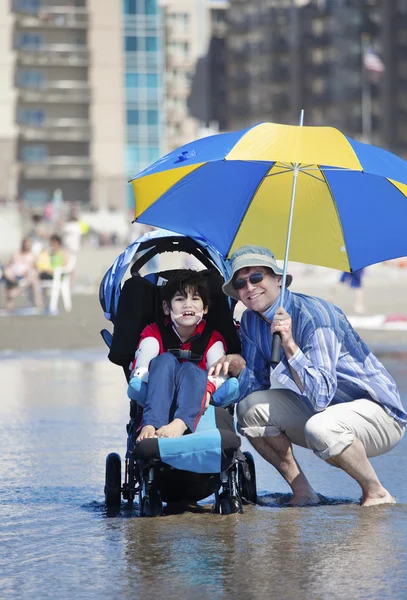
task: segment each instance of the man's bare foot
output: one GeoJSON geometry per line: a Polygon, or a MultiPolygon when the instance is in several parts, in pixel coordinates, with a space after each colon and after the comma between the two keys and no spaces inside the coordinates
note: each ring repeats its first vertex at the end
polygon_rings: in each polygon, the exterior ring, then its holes
{"type": "Polygon", "coordinates": [[[383,488],[383,491],[373,494],[367,496],[361,499],[361,506],[364,507],[373,506],[383,504],[395,504],[396,502],[395,498],[391,496],[389,492],[383,488]]]}
{"type": "Polygon", "coordinates": [[[143,440],[157,437],[155,427],[150,425],[147,425],[142,428],[140,433],[136,440],[136,443],[140,442],[143,440]]]}
{"type": "Polygon", "coordinates": [[[319,504],[321,501],[319,495],[312,489],[305,492],[299,492],[295,493],[289,503],[290,506],[307,506],[319,504]]]}
{"type": "Polygon", "coordinates": [[[180,437],[184,434],[187,429],[186,424],[181,419],[175,418],[170,424],[163,426],[156,431],[157,437],[162,437],[169,438],[180,437]]]}

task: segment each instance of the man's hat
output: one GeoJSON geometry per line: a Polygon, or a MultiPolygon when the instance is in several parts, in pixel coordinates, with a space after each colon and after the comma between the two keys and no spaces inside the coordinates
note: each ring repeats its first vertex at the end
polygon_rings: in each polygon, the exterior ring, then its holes
{"type": "MultiPolygon", "coordinates": [[[[234,289],[233,284],[234,277],[237,271],[244,268],[260,266],[268,267],[277,275],[282,275],[283,271],[277,264],[274,253],[268,249],[261,246],[245,245],[236,250],[232,255],[230,259],[232,274],[230,278],[226,281],[222,287],[223,292],[227,295],[239,301],[238,291],[234,289]]],[[[293,278],[290,274],[286,274],[286,287],[290,286],[293,278]]]]}

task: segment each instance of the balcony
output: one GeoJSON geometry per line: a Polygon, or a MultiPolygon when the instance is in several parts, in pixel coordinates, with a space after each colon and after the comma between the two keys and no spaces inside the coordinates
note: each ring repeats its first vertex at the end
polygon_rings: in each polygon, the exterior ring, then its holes
{"type": "Polygon", "coordinates": [[[89,157],[85,156],[50,156],[46,161],[35,163],[25,162],[21,163],[21,173],[25,179],[66,179],[87,180],[92,177],[92,165],[89,157]]]}
{"type": "Polygon", "coordinates": [[[18,27],[24,29],[38,28],[45,29],[87,29],[89,24],[88,14],[86,8],[76,7],[49,6],[41,8],[37,14],[27,14],[16,11],[15,22],[18,27]]]}
{"type": "Polygon", "coordinates": [[[19,98],[22,102],[29,103],[76,103],[90,103],[90,91],[87,81],[67,80],[51,81],[43,87],[33,88],[34,87],[19,88],[18,93],[19,98]]]}
{"type": "Polygon", "coordinates": [[[46,120],[43,125],[38,126],[27,124],[19,124],[20,139],[24,141],[90,141],[91,137],[91,129],[88,119],[62,118],[46,120]]]}
{"type": "Polygon", "coordinates": [[[89,63],[89,53],[86,45],[68,44],[45,44],[39,47],[22,47],[16,48],[18,64],[25,66],[46,66],[50,65],[59,66],[87,66],[89,63]]]}

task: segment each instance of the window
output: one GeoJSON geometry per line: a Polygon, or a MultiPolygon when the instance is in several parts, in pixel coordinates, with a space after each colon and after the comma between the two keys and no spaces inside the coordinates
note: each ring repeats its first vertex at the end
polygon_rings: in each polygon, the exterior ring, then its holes
{"type": "Polygon", "coordinates": [[[138,146],[132,145],[128,145],[126,149],[126,168],[127,172],[129,172],[136,167],[137,167],[140,162],[140,150],[138,146]]]}
{"type": "Polygon", "coordinates": [[[150,125],[158,125],[159,121],[159,115],[158,110],[147,110],[147,124],[150,125]]]}
{"type": "Polygon", "coordinates": [[[29,70],[24,71],[19,71],[17,74],[17,83],[20,87],[29,88],[40,88],[44,86],[45,80],[45,76],[43,72],[39,71],[29,70]]]}
{"type": "Polygon", "coordinates": [[[159,159],[160,157],[160,149],[156,147],[152,147],[148,148],[148,162],[152,163],[159,159]]]}
{"type": "Polygon", "coordinates": [[[21,157],[24,163],[25,162],[39,163],[45,161],[48,155],[48,150],[46,145],[23,145],[21,149],[21,157]]]}
{"type": "Polygon", "coordinates": [[[157,39],[156,37],[148,36],[146,38],[146,50],[155,52],[158,48],[157,39]]]}
{"type": "Polygon", "coordinates": [[[147,15],[153,15],[158,13],[157,0],[145,0],[145,11],[147,15]]]}
{"type": "Polygon", "coordinates": [[[26,189],[23,194],[24,199],[27,204],[32,205],[45,205],[49,199],[48,192],[43,189],[26,189]]]}
{"type": "Polygon", "coordinates": [[[139,112],[138,110],[130,109],[131,110],[127,110],[127,124],[130,125],[138,125],[139,123],[139,112]]]}
{"type": "Polygon", "coordinates": [[[137,14],[137,4],[136,0],[124,0],[124,13],[127,14],[137,14]]]}
{"type": "Polygon", "coordinates": [[[18,42],[19,47],[29,49],[39,49],[43,42],[43,38],[41,35],[32,33],[23,33],[19,35],[18,42]]]}
{"type": "Polygon", "coordinates": [[[22,11],[23,12],[36,13],[40,10],[41,0],[18,0],[18,10],[22,11]]]}
{"type": "Polygon", "coordinates": [[[126,88],[131,88],[140,86],[139,85],[139,77],[137,73],[126,73],[125,78],[125,82],[126,88]]]}
{"type": "Polygon", "coordinates": [[[29,125],[35,126],[39,126],[43,125],[45,118],[45,112],[43,109],[29,108],[25,108],[20,111],[19,116],[19,123],[29,125]]]}
{"type": "Polygon", "coordinates": [[[135,36],[125,36],[125,50],[128,52],[133,52],[137,51],[138,47],[137,37],[135,36]]]}
{"type": "Polygon", "coordinates": [[[159,79],[158,74],[154,73],[147,73],[146,76],[146,86],[149,88],[157,88],[159,85],[159,79]]]}

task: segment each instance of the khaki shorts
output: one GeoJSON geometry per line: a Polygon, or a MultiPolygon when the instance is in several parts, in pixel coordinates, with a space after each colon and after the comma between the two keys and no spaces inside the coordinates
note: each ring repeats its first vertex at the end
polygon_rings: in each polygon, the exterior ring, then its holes
{"type": "Polygon", "coordinates": [[[386,413],[380,405],[370,400],[360,399],[330,406],[323,411],[316,413],[304,403],[298,395],[288,389],[272,389],[252,393],[238,404],[237,414],[241,432],[248,437],[274,437],[284,432],[293,444],[312,449],[317,456],[324,460],[337,456],[352,443],[355,436],[362,442],[369,458],[383,454],[391,450],[404,436],[404,427],[386,413]]]}

